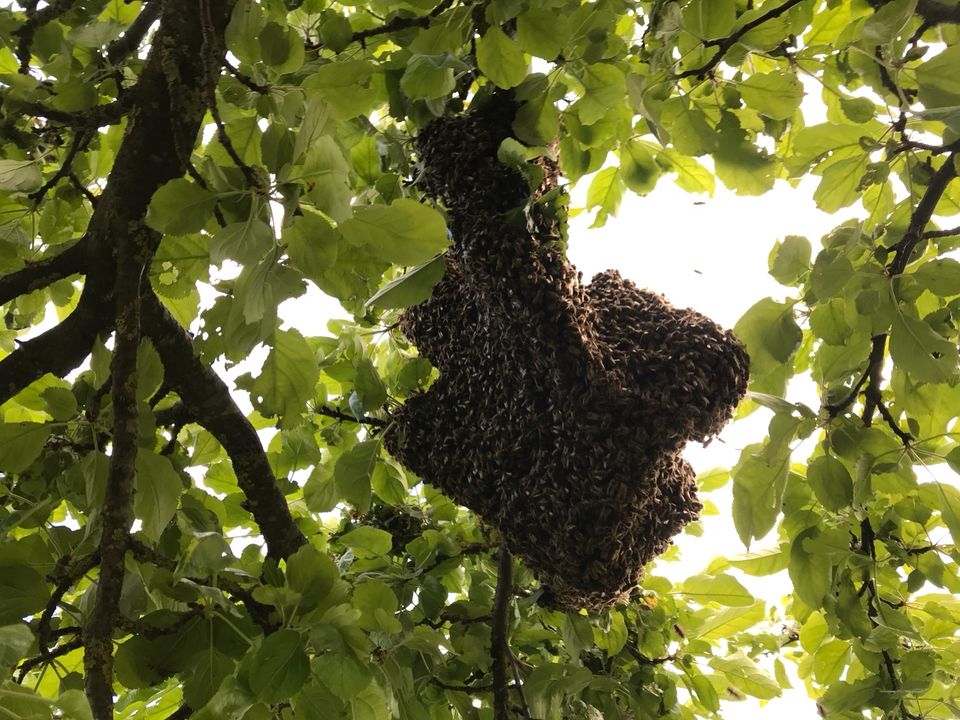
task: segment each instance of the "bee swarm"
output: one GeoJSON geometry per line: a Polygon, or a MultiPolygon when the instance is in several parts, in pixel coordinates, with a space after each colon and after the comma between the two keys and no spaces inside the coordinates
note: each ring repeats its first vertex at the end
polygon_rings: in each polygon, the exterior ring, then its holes
{"type": "Polygon", "coordinates": [[[454,243],[446,258],[446,272],[431,299],[403,313],[401,329],[441,373],[429,390],[406,401],[386,439],[389,450],[406,466],[497,527],[509,549],[523,559],[548,590],[540,601],[563,608],[602,608],[623,600],[638,581],[643,566],[667,548],[672,536],[697,517],[702,506],[697,497],[693,470],[679,455],[688,440],[706,440],[719,432],[746,391],[748,358],[738,339],[699,313],[672,307],[662,296],[637,287],[614,271],[601,272],[587,286],[559,248],[558,226],[535,201],[557,185],[556,163],[540,160],[546,179],[533,194],[519,173],[496,160],[501,141],[509,136],[515,105],[496,96],[485,107],[462,116],[436,120],[418,135],[424,190],[447,208],[454,243]],[[525,228],[514,210],[526,206],[525,228]]]}

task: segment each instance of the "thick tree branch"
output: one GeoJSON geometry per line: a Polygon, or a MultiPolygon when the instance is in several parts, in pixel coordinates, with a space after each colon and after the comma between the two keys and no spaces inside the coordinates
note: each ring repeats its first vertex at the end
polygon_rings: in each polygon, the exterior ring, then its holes
{"type": "Polygon", "coordinates": [[[704,47],[716,47],[717,49],[713,56],[701,66],[682,72],[677,76],[677,80],[695,76],[701,80],[720,63],[725,55],[744,35],[768,21],[778,17],[804,0],[786,0],[782,4],[746,23],[736,31],[729,36],[722,38],[705,42],[704,47]]]}
{"type": "Polygon", "coordinates": [[[924,19],[924,24],[929,27],[944,23],[960,24],[960,4],[949,4],[935,0],[920,0],[917,4],[916,13],[924,19]]]}
{"type": "Polygon", "coordinates": [[[497,584],[495,593],[491,634],[492,671],[493,677],[493,720],[509,720],[509,685],[507,664],[510,651],[508,640],[508,616],[513,583],[513,558],[506,546],[501,544],[499,555],[497,584]]]}
{"type": "Polygon", "coordinates": [[[48,286],[57,281],[83,271],[85,256],[85,251],[82,239],[56,255],[33,262],[29,262],[22,268],[0,278],[0,305],[7,303],[19,296],[48,286]]]}
{"type": "Polygon", "coordinates": [[[246,506],[258,524],[267,544],[269,555],[276,558],[287,557],[307,541],[294,522],[284,497],[278,487],[257,433],[232,399],[229,388],[212,369],[203,364],[195,354],[192,339],[152,293],[144,298],[144,331],[151,339],[163,362],[166,382],[178,393],[192,417],[221,443],[230,458],[241,489],[246,494],[246,506]]]}
{"type": "Polygon", "coordinates": [[[12,353],[0,361],[0,405],[48,372],[63,378],[78,366],[87,357],[98,334],[108,328],[112,322],[111,312],[112,306],[94,286],[88,285],[84,290],[77,308],[59,325],[23,343],[12,353]]]}
{"type": "Polygon", "coordinates": [[[94,129],[107,125],[118,124],[128,112],[130,103],[128,99],[134,95],[131,93],[122,100],[117,100],[82,111],[72,112],[51,108],[39,102],[26,102],[19,107],[25,115],[44,118],[68,126],[86,130],[94,129]]]}
{"type": "Polygon", "coordinates": [[[84,669],[87,695],[94,717],[98,720],[113,720],[113,633],[118,621],[120,597],[125,573],[124,558],[134,517],[133,504],[136,459],[138,454],[139,416],[137,395],[138,373],[137,357],[140,339],[140,284],[149,251],[138,242],[139,235],[128,235],[120,239],[118,248],[114,348],[111,366],[113,423],[111,452],[106,492],[100,516],[102,524],[99,552],[101,559],[94,606],[84,630],[84,669]]]}

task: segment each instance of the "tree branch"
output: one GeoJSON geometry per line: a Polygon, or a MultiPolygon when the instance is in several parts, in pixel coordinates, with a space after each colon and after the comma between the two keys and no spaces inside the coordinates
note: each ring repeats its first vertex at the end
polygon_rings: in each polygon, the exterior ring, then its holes
{"type": "Polygon", "coordinates": [[[65,157],[56,173],[37,190],[29,195],[30,199],[39,206],[47,192],[54,187],[62,179],[69,176],[72,172],[72,164],[78,153],[85,148],[91,137],[90,132],[84,129],[75,131],[69,148],[65,157]]]}
{"type": "MultiPolygon", "coordinates": [[[[397,16],[383,25],[356,32],[352,35],[352,41],[363,44],[366,39],[379,35],[386,34],[413,27],[428,27],[431,19],[437,17],[453,5],[453,0],[441,0],[428,14],[420,16],[397,16]]],[[[317,45],[308,45],[308,49],[317,49],[317,45]]]]}
{"type": "Polygon", "coordinates": [[[146,1],[140,13],[131,23],[124,32],[122,36],[112,41],[107,47],[105,55],[108,61],[113,64],[120,62],[137,49],[152,25],[160,17],[161,3],[157,0],[146,1]]]}
{"type": "Polygon", "coordinates": [[[746,23],[730,36],[705,42],[704,47],[717,47],[716,52],[708,61],[699,67],[682,72],[677,76],[678,80],[695,76],[701,80],[720,63],[727,52],[747,33],[766,22],[779,16],[804,0],[786,0],[782,4],[746,23]]]}
{"type": "Polygon", "coordinates": [[[960,141],[951,145],[951,151],[946,158],[931,180],[912,215],[909,225],[903,237],[895,247],[896,251],[894,258],[888,268],[888,275],[892,277],[903,273],[909,261],[913,251],[923,238],[925,229],[931,219],[937,205],[951,181],[957,177],[957,170],[955,164],[955,155],[960,146],[960,141]]]}
{"type": "Polygon", "coordinates": [[[236,67],[231,64],[226,58],[223,66],[232,76],[249,89],[259,94],[268,94],[270,90],[269,86],[258,84],[250,77],[242,72],[236,67]]]}
{"type": "Polygon", "coordinates": [[[138,243],[139,234],[129,234],[120,238],[118,244],[116,298],[116,326],[113,357],[111,362],[113,423],[112,443],[106,492],[101,513],[100,568],[94,605],[84,631],[84,668],[87,698],[96,720],[113,720],[113,632],[118,620],[120,599],[125,572],[124,558],[134,517],[133,504],[136,459],[138,454],[139,414],[137,397],[138,369],[137,357],[140,339],[140,284],[149,251],[138,243]]]}
{"type": "Polygon", "coordinates": [[[363,424],[382,428],[387,426],[388,422],[382,419],[365,416],[357,417],[341,412],[333,408],[326,406],[319,405],[312,408],[317,414],[347,422],[359,424],[363,424]]]}
{"type": "Polygon", "coordinates": [[[956,4],[949,5],[938,0],[920,0],[917,4],[916,12],[924,19],[926,26],[931,27],[938,24],[947,23],[960,24],[960,5],[956,4]]]}
{"type": "Polygon", "coordinates": [[[44,655],[40,655],[24,660],[19,666],[17,678],[18,683],[22,683],[28,673],[34,668],[49,662],[57,658],[67,654],[83,646],[83,642],[82,637],[78,635],[54,648],[44,655]]]}
{"type": "Polygon", "coordinates": [[[35,6],[27,9],[27,20],[23,25],[11,33],[18,38],[16,55],[20,63],[19,72],[28,75],[34,35],[38,29],[68,12],[76,0],[51,0],[44,8],[36,11],[35,6]]]}
{"type": "Polygon", "coordinates": [[[960,235],[960,226],[948,229],[928,231],[923,233],[923,239],[932,239],[956,236],[960,235]]]}
{"type": "Polygon", "coordinates": [[[20,105],[21,111],[26,115],[48,119],[68,126],[80,129],[94,129],[107,125],[119,124],[129,110],[130,100],[134,93],[130,93],[121,100],[117,100],[82,111],[74,112],[64,111],[51,108],[39,102],[27,102],[20,105]]]}
{"type": "Polygon", "coordinates": [[[192,417],[218,440],[230,458],[241,489],[246,496],[246,506],[258,524],[267,544],[269,556],[277,558],[288,557],[307,541],[294,522],[284,497],[279,489],[256,431],[233,401],[229,388],[212,369],[203,364],[195,355],[191,338],[154,295],[150,292],[144,299],[144,331],[151,339],[163,362],[166,382],[178,393],[192,417]]]}
{"type": "Polygon", "coordinates": [[[108,328],[112,322],[110,302],[104,302],[107,298],[89,283],[85,287],[77,308],[60,324],[36,337],[24,342],[12,353],[0,361],[0,405],[48,372],[63,378],[79,365],[87,356],[98,334],[108,328]]]}
{"type": "Polygon", "coordinates": [[[48,286],[56,281],[83,271],[85,263],[84,239],[82,239],[58,254],[33,262],[29,262],[22,268],[0,278],[0,306],[20,296],[48,286]]]}
{"type": "Polygon", "coordinates": [[[491,630],[491,642],[493,685],[493,720],[509,720],[509,693],[507,663],[510,652],[508,640],[508,615],[513,582],[513,559],[505,544],[501,544],[499,555],[497,584],[494,598],[493,619],[491,630]]]}
{"type": "MultiPolygon", "coordinates": [[[[252,619],[259,625],[267,636],[279,628],[278,624],[271,619],[271,608],[256,601],[249,590],[219,574],[216,578],[202,578],[190,577],[190,581],[198,585],[218,588],[240,600],[246,608],[252,619]]],[[[167,557],[149,547],[136,539],[130,538],[128,542],[128,548],[137,560],[151,564],[158,567],[173,571],[177,569],[177,561],[167,557]]]]}
{"type": "Polygon", "coordinates": [[[61,558],[56,568],[50,575],[48,579],[55,583],[55,588],[38,622],[37,632],[39,657],[44,658],[49,657],[50,653],[49,647],[54,636],[51,626],[52,619],[64,595],[77,581],[99,563],[100,559],[99,552],[94,552],[73,560],[69,555],[61,558]]]}

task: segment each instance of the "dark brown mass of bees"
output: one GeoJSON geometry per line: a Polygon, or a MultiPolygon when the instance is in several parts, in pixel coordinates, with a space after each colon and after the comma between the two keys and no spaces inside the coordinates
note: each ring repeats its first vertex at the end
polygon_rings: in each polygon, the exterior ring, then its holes
{"type": "Polygon", "coordinates": [[[549,591],[540,601],[566,608],[605,607],[622,600],[639,579],[643,565],[666,549],[672,536],[700,513],[692,469],[679,455],[689,440],[707,440],[721,429],[746,391],[748,356],[736,338],[696,311],[673,308],[662,296],[636,287],[613,270],[601,273],[587,286],[559,249],[557,226],[534,202],[557,183],[556,164],[542,161],[547,178],[534,194],[520,174],[497,161],[497,148],[510,131],[515,106],[503,95],[465,116],[438,119],[418,135],[424,190],[447,208],[454,244],[448,254],[446,272],[430,300],[405,312],[401,329],[440,371],[440,378],[424,393],[410,398],[395,417],[397,429],[387,434],[388,449],[405,465],[498,528],[508,547],[525,561],[549,591]]]}

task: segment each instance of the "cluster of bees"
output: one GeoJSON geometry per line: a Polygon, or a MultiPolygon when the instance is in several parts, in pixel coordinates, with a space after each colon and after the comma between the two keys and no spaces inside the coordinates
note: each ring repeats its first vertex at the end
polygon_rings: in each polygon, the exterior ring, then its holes
{"type": "Polygon", "coordinates": [[[423,189],[445,207],[454,242],[446,258],[446,273],[429,300],[406,311],[400,324],[405,334],[440,371],[440,377],[424,392],[407,400],[386,440],[389,450],[410,469],[497,528],[508,548],[523,559],[546,589],[540,602],[562,608],[603,608],[623,600],[636,585],[644,565],[667,548],[671,538],[700,512],[692,468],[679,455],[688,440],[706,440],[720,431],[747,390],[748,358],[739,340],[696,311],[673,308],[662,296],[639,288],[610,270],[585,283],[561,251],[557,223],[537,211],[536,199],[556,185],[556,164],[541,159],[546,179],[534,192],[521,174],[497,161],[497,149],[509,131],[515,108],[511,100],[496,97],[478,111],[433,122],[417,137],[423,189]]]}

